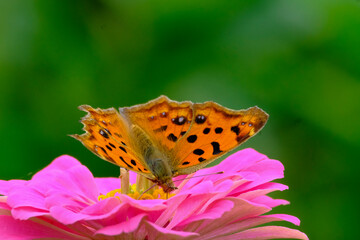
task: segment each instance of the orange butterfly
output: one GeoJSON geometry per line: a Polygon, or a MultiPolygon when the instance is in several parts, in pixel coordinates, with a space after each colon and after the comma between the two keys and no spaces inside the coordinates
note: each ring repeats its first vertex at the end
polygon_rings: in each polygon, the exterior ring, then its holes
{"type": "Polygon", "coordinates": [[[119,109],[119,113],[115,108],[103,109],[94,109],[87,105],[83,105],[78,108],[89,113],[81,121],[84,125],[85,134],[72,136],[82,142],[85,147],[103,159],[119,166],[143,175],[163,188],[164,192],[170,192],[176,188],[172,180],[175,176],[192,173],[202,168],[227,152],[238,146],[257,133],[266,123],[268,116],[264,111],[257,107],[237,111],[228,109],[214,102],[194,103],[189,101],[181,102],[172,101],[164,95],[147,103],[119,109]]]}

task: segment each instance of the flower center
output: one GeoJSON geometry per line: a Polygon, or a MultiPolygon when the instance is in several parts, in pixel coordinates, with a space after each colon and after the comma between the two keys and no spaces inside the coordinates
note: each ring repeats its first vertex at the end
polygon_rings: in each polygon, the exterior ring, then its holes
{"type": "MultiPolygon", "coordinates": [[[[129,193],[127,193],[128,196],[134,199],[142,200],[161,199],[167,199],[175,195],[176,194],[168,194],[164,192],[162,188],[157,187],[157,189],[156,189],[151,192],[150,191],[143,194],[143,191],[140,191],[140,192],[136,190],[136,184],[131,184],[129,193]]],[[[116,197],[118,198],[117,194],[122,194],[121,189],[116,189],[111,191],[104,195],[100,195],[98,198],[99,201],[103,200],[110,197],[116,197]]]]}
{"type": "Polygon", "coordinates": [[[121,188],[113,190],[104,195],[100,195],[98,198],[99,201],[106,199],[106,198],[115,197],[120,198],[115,195],[121,194],[125,194],[135,199],[140,200],[163,199],[168,199],[176,194],[165,193],[162,188],[158,186],[152,187],[153,183],[142,175],[137,175],[136,184],[130,184],[129,179],[129,174],[127,170],[121,168],[120,172],[121,188]]]}

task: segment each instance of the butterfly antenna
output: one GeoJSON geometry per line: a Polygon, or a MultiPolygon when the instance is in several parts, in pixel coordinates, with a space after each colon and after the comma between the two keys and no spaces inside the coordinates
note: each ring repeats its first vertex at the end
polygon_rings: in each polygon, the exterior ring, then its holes
{"type": "Polygon", "coordinates": [[[138,200],[140,200],[143,195],[147,192],[159,184],[156,183],[154,184],[142,193],[137,199],[138,200]]]}
{"type": "Polygon", "coordinates": [[[225,172],[221,171],[220,172],[205,174],[197,176],[182,178],[184,179],[179,179],[172,182],[174,182],[181,181],[194,178],[207,176],[209,175],[213,175],[222,174],[225,172]]]}

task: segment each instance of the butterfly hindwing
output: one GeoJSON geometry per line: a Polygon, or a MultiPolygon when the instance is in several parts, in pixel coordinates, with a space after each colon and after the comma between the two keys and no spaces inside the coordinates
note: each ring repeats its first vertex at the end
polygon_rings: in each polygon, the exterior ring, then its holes
{"type": "Polygon", "coordinates": [[[225,108],[213,102],[205,102],[207,103],[193,105],[194,113],[193,119],[190,128],[181,140],[180,139],[173,151],[175,156],[174,159],[173,168],[176,168],[177,175],[184,174],[188,174],[201,168],[213,161],[225,153],[236,147],[257,133],[264,125],[269,116],[259,108],[253,107],[246,110],[240,110],[236,111],[225,108]]]}
{"type": "Polygon", "coordinates": [[[135,153],[129,133],[129,127],[126,121],[114,108],[106,109],[94,109],[87,105],[83,105],[78,108],[89,113],[80,121],[84,124],[85,133],[81,135],[71,135],[80,141],[91,151],[103,159],[124,168],[147,175],[151,174],[142,157],[135,153]]]}

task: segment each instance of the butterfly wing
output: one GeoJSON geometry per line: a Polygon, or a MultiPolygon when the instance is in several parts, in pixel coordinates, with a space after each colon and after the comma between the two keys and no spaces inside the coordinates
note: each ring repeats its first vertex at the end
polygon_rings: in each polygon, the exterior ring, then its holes
{"type": "Polygon", "coordinates": [[[85,133],[81,135],[74,134],[71,136],[83,143],[84,146],[101,158],[119,166],[136,172],[146,176],[149,178],[153,179],[152,175],[148,169],[149,169],[142,157],[137,154],[135,148],[130,132],[130,127],[126,120],[113,108],[103,110],[101,109],[94,109],[87,105],[83,105],[78,108],[89,113],[80,121],[84,124],[85,133]]]}
{"type": "Polygon", "coordinates": [[[172,150],[177,144],[177,143],[187,131],[189,128],[193,117],[192,102],[180,102],[172,101],[165,96],[160,96],[160,97],[145,104],[142,104],[131,107],[121,108],[120,110],[124,115],[128,117],[131,123],[141,127],[148,136],[154,146],[160,149],[168,155],[172,155],[172,150]]]}
{"type": "Polygon", "coordinates": [[[266,123],[268,116],[264,111],[257,107],[253,107],[246,110],[241,110],[237,111],[231,110],[213,102],[205,102],[207,103],[193,105],[193,119],[190,127],[186,134],[178,141],[174,149],[175,161],[172,165],[176,172],[175,175],[188,174],[194,172],[215,160],[222,155],[238,146],[257,133],[266,123]]]}
{"type": "Polygon", "coordinates": [[[173,101],[164,96],[160,97],[147,103],[120,109],[124,116],[128,117],[130,122],[140,127],[149,137],[152,141],[152,144],[169,156],[169,161],[168,163],[175,175],[186,174],[194,172],[210,163],[227,152],[238,146],[257,133],[266,123],[268,116],[264,111],[257,107],[253,107],[246,110],[233,111],[213,102],[208,102],[200,104],[194,104],[191,102],[179,102],[173,101]]]}

